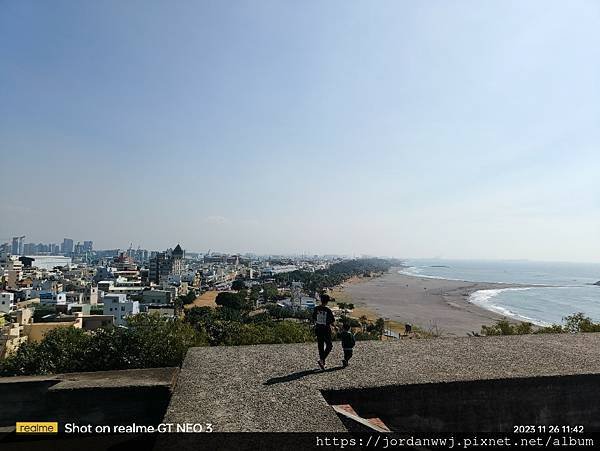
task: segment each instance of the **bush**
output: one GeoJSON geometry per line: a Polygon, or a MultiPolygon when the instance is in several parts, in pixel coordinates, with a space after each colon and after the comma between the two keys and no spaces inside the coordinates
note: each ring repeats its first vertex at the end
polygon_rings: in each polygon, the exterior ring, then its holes
{"type": "Polygon", "coordinates": [[[244,281],[240,279],[237,279],[233,281],[231,287],[233,290],[238,291],[238,292],[246,289],[246,286],[244,281]]]}
{"type": "Polygon", "coordinates": [[[279,305],[275,304],[266,304],[265,307],[268,313],[271,317],[276,319],[291,318],[303,319],[310,320],[312,317],[312,312],[306,309],[299,309],[299,310],[288,307],[283,307],[279,305]]]}
{"type": "Polygon", "coordinates": [[[381,337],[374,334],[366,332],[357,332],[355,335],[355,341],[379,340],[380,338],[381,337]]]}
{"type": "Polygon", "coordinates": [[[600,332],[600,323],[594,323],[591,319],[580,312],[564,318],[565,325],[563,326],[556,324],[539,328],[536,331],[531,323],[510,324],[507,320],[501,320],[492,326],[482,326],[481,335],[511,335],[532,334],[530,333],[540,334],[551,333],[549,334],[566,333],[600,332]]]}
{"type": "Polygon", "coordinates": [[[175,366],[180,365],[188,348],[209,343],[205,332],[196,332],[192,326],[179,320],[166,319],[154,314],[147,315],[143,314],[128,318],[128,328],[98,329],[94,331],[85,331],[71,327],[62,327],[48,331],[40,343],[23,343],[16,352],[0,362],[0,375],[6,376],[94,371],[175,366]]]}
{"type": "Polygon", "coordinates": [[[293,343],[314,341],[314,336],[312,330],[307,324],[290,321],[274,321],[270,320],[259,322],[243,323],[218,320],[220,321],[209,322],[203,325],[207,335],[209,344],[213,346],[224,345],[247,345],[262,344],[293,343]]]}
{"type": "Polygon", "coordinates": [[[554,324],[550,326],[543,327],[534,332],[535,334],[554,333],[563,333],[565,332],[562,326],[561,326],[557,324],[554,324]]]}
{"type": "Polygon", "coordinates": [[[244,292],[233,293],[229,292],[222,292],[217,295],[215,300],[216,304],[220,306],[227,307],[238,310],[244,310],[248,311],[251,310],[253,306],[251,301],[246,298],[246,293],[244,292]]]}
{"type": "Polygon", "coordinates": [[[569,333],[588,332],[600,332],[600,323],[594,323],[589,317],[585,317],[583,313],[580,312],[573,315],[564,318],[565,322],[564,330],[569,333]]]}
{"type": "Polygon", "coordinates": [[[508,321],[504,319],[502,320],[498,320],[495,325],[489,326],[482,326],[481,330],[481,334],[488,336],[511,335],[516,335],[531,334],[533,331],[533,324],[528,322],[522,322],[517,324],[513,324],[508,321]]]}

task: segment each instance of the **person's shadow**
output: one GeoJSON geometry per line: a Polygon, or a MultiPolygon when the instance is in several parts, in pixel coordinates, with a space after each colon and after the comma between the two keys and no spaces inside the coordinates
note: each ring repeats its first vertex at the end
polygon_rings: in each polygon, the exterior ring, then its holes
{"type": "Polygon", "coordinates": [[[263,385],[267,385],[266,386],[275,384],[280,383],[288,382],[300,379],[307,376],[314,374],[337,371],[343,369],[343,366],[334,367],[328,368],[324,370],[318,369],[305,370],[296,372],[283,376],[271,378],[264,382],[263,385]]]}

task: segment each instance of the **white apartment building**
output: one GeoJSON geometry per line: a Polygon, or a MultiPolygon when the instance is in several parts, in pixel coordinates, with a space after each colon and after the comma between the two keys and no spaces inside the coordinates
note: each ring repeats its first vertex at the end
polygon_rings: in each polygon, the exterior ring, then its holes
{"type": "Polygon", "coordinates": [[[39,294],[40,304],[48,306],[67,305],[67,294],[64,292],[54,293],[50,291],[40,292],[39,294]]]}
{"type": "Polygon", "coordinates": [[[15,305],[14,299],[14,295],[13,293],[5,292],[0,292],[0,313],[8,313],[12,311],[14,309],[15,305]]]}
{"type": "Polygon", "coordinates": [[[138,314],[140,312],[139,307],[139,301],[131,301],[127,300],[127,296],[124,294],[106,294],[103,299],[103,315],[113,315],[115,325],[120,326],[125,325],[127,316],[138,314]]]}

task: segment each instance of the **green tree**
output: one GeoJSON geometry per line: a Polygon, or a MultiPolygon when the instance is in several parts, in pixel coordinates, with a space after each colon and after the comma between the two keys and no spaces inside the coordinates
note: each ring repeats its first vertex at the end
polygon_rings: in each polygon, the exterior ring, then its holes
{"type": "Polygon", "coordinates": [[[222,292],[217,295],[217,296],[215,301],[217,305],[234,309],[240,310],[244,310],[248,311],[252,309],[252,303],[246,297],[245,293],[241,292],[238,293],[222,292]]]}
{"type": "Polygon", "coordinates": [[[383,318],[378,318],[375,323],[375,325],[374,332],[381,337],[382,336],[383,336],[385,328],[385,322],[383,318]]]}
{"type": "Polygon", "coordinates": [[[0,376],[14,376],[40,374],[47,374],[46,370],[42,365],[41,359],[42,355],[39,351],[39,343],[25,342],[19,346],[18,350],[4,359],[0,360],[0,376]]]}
{"type": "Polygon", "coordinates": [[[253,304],[254,306],[260,298],[260,293],[261,289],[260,285],[253,285],[250,289],[249,297],[253,304]]]}
{"type": "Polygon", "coordinates": [[[245,290],[246,288],[245,282],[243,280],[237,279],[235,280],[234,280],[231,286],[232,289],[236,291],[238,291],[245,290]]]}
{"type": "Polygon", "coordinates": [[[247,316],[247,311],[227,306],[221,306],[217,311],[220,319],[224,321],[244,322],[247,316]]]}
{"type": "Polygon", "coordinates": [[[586,332],[600,332],[600,323],[595,323],[588,317],[587,317],[582,313],[580,312],[575,314],[568,316],[564,318],[565,322],[564,330],[569,333],[586,332]]]}
{"type": "Polygon", "coordinates": [[[198,335],[191,325],[178,319],[166,319],[156,314],[144,314],[130,316],[126,322],[129,329],[129,337],[139,350],[136,366],[144,368],[167,366],[176,366],[180,365],[189,347],[207,344],[207,337],[198,335]]]}
{"type": "Polygon", "coordinates": [[[269,283],[262,285],[263,294],[263,298],[265,301],[278,299],[279,293],[279,292],[276,285],[272,283],[269,283]]]}
{"type": "Polygon", "coordinates": [[[161,317],[157,314],[140,314],[128,318],[126,328],[99,329],[90,332],[70,327],[61,327],[47,332],[40,343],[23,343],[15,353],[0,361],[0,375],[6,376],[19,375],[65,373],[73,372],[175,366],[180,365],[189,347],[208,344],[208,337],[204,329],[196,331],[192,325],[177,319],[169,319],[161,317]]]}
{"type": "Polygon", "coordinates": [[[195,327],[215,320],[218,318],[218,314],[213,307],[208,307],[204,306],[202,307],[193,307],[185,311],[185,320],[190,324],[195,327]]]}

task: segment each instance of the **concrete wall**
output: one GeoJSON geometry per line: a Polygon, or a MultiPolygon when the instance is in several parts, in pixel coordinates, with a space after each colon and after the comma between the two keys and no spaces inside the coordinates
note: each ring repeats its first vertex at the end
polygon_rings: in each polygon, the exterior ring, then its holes
{"type": "Polygon", "coordinates": [[[44,376],[0,378],[0,397],[2,404],[0,411],[0,427],[14,427],[16,421],[58,421],[60,426],[66,423],[114,425],[135,423],[148,425],[160,423],[167,407],[178,370],[177,368],[159,368],[153,369],[128,370],[44,376]]]}
{"type": "Polygon", "coordinates": [[[76,322],[51,322],[47,323],[38,323],[28,324],[24,326],[24,333],[28,338],[29,341],[34,342],[41,342],[45,334],[49,331],[57,328],[64,327],[74,327],[76,324],[76,322]]]}
{"type": "Polygon", "coordinates": [[[600,375],[590,374],[473,381],[391,386],[387,387],[323,392],[329,404],[350,404],[359,415],[365,418],[379,417],[393,431],[430,432],[513,432],[513,425],[586,425],[586,430],[600,430],[600,375]]]}

